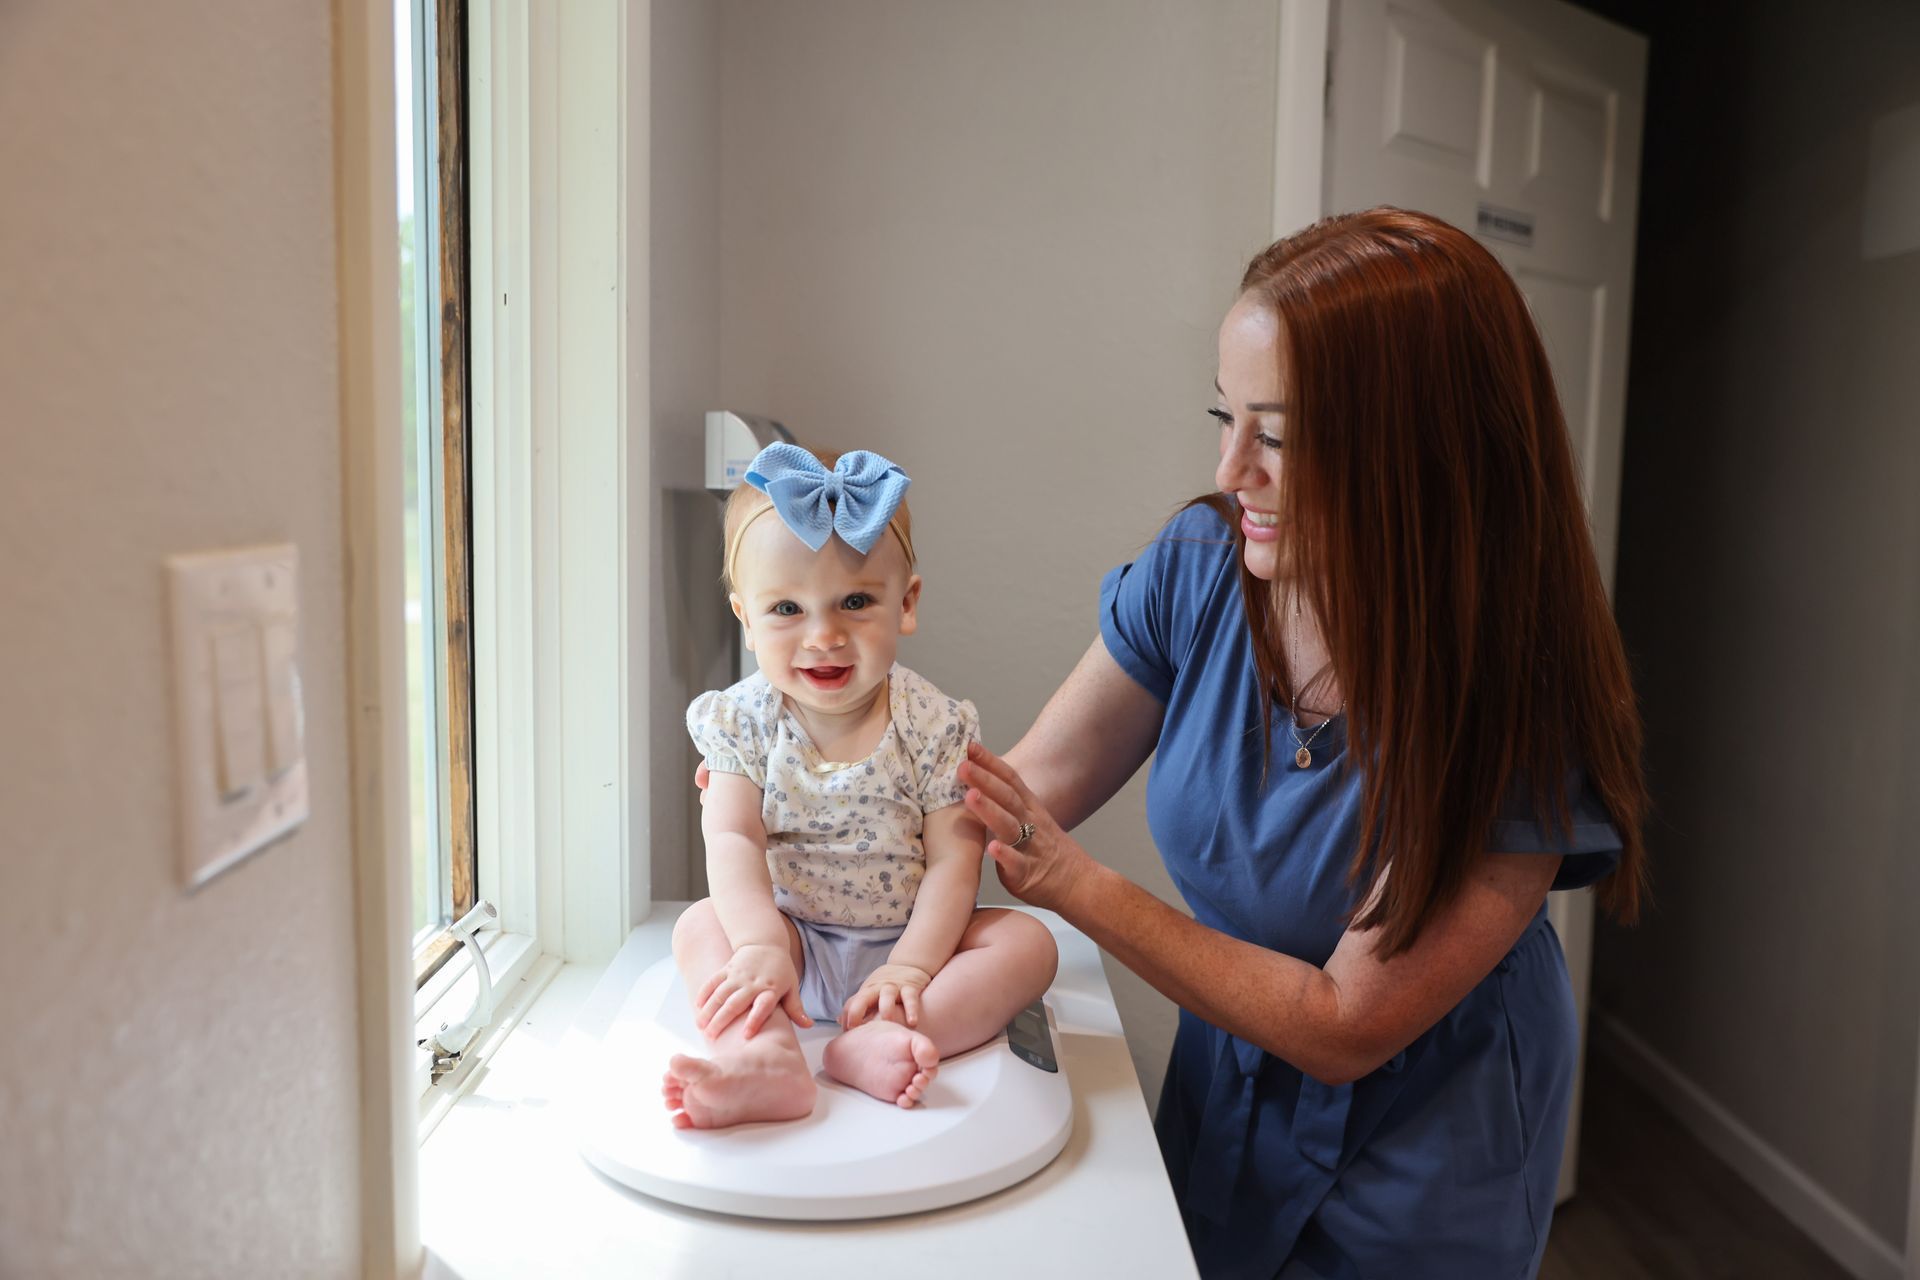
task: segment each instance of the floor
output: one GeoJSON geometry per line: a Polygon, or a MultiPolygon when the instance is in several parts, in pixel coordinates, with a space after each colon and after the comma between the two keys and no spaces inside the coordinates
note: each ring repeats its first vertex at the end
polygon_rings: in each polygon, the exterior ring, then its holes
{"type": "Polygon", "coordinates": [[[1600,1055],[1588,1059],[1577,1195],[1556,1212],[1540,1279],[1551,1280],[1848,1280],[1846,1272],[1653,1102],[1652,1098],[1600,1055]]]}

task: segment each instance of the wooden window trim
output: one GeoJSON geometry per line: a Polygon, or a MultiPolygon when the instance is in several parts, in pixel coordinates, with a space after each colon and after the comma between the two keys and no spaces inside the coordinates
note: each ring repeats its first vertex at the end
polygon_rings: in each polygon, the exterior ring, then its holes
{"type": "MultiPolygon", "coordinates": [[[[443,640],[446,680],[443,712],[446,825],[454,920],[464,916],[477,901],[474,719],[470,397],[469,194],[468,189],[467,0],[435,0],[437,175],[441,424],[443,640]]],[[[442,931],[416,954],[416,987],[431,978],[459,949],[450,931],[442,931]]]]}

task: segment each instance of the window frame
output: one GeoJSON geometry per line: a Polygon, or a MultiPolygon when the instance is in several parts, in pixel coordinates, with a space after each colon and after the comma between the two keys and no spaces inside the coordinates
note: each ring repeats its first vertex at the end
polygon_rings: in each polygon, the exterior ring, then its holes
{"type": "MultiPolygon", "coordinates": [[[[475,883],[500,912],[500,932],[482,935],[496,996],[496,1018],[453,1072],[431,1085],[424,1050],[412,1059],[422,1141],[561,962],[605,963],[649,910],[646,806],[649,642],[643,592],[630,591],[631,566],[645,568],[652,513],[646,354],[646,102],[647,22],[620,3],[551,5],[520,0],[457,0],[466,11],[469,351],[467,417],[470,466],[475,883]]],[[[415,1037],[465,1012],[474,985],[461,949],[415,1000],[415,1037]]]]}
{"type": "Polygon", "coordinates": [[[404,599],[405,557],[397,239],[394,234],[396,129],[392,0],[340,0],[336,10],[335,113],[344,521],[351,572],[346,579],[352,819],[362,1096],[360,1131],[362,1262],[370,1276],[412,1275],[421,1260],[418,1202],[417,1107],[406,1087],[411,1052],[411,854],[404,599]]]}
{"type": "MultiPolygon", "coordinates": [[[[433,672],[428,709],[436,763],[430,771],[436,813],[428,829],[448,867],[447,924],[466,915],[478,899],[475,802],[472,537],[470,420],[469,261],[467,22],[466,0],[405,0],[411,11],[410,29],[430,39],[431,50],[413,49],[416,223],[421,239],[416,273],[418,334],[406,335],[428,358],[417,362],[418,376],[435,384],[427,394],[430,439],[437,447],[423,478],[432,511],[426,528],[439,536],[431,554],[422,534],[423,590],[437,597],[427,615],[433,672]]],[[[415,991],[422,993],[459,951],[459,941],[445,924],[415,948],[415,991]]]]}

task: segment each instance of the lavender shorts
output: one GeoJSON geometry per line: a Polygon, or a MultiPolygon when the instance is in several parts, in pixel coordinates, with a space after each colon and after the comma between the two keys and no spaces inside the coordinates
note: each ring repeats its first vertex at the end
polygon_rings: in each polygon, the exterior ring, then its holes
{"type": "Polygon", "coordinates": [[[887,962],[894,944],[904,931],[905,925],[861,928],[811,922],[789,917],[798,930],[805,961],[799,987],[804,1009],[818,1022],[836,1022],[846,1001],[874,970],[887,962]]]}

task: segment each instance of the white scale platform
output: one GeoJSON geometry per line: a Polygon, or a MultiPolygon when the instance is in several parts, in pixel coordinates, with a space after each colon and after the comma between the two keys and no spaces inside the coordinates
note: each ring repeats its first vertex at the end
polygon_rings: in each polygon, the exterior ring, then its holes
{"type": "MultiPolygon", "coordinates": [[[[581,1153],[601,1173],[642,1193],[697,1209],[772,1219],[837,1220],[885,1217],[934,1209],[975,1199],[1018,1182],[1046,1166],[1066,1145],[1072,1126],[1072,1093],[1064,1070],[1045,1071],[1016,1056],[1005,1034],[943,1063],[919,1106],[902,1110],[832,1080],[821,1071],[822,1050],[838,1029],[825,1021],[797,1034],[821,1089],[812,1114],[803,1120],[745,1125],[714,1131],[674,1129],[657,1085],[670,1057],[678,1051],[706,1057],[711,1050],[693,1024],[689,1001],[671,958],[657,962],[640,976],[602,1041],[600,1060],[581,1085],[593,1125],[581,1138],[581,1153]]],[[[1046,1034],[1059,1045],[1050,1006],[1046,1034]]]]}

